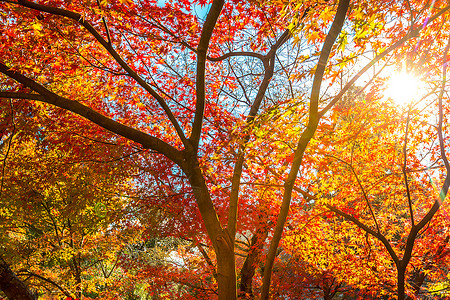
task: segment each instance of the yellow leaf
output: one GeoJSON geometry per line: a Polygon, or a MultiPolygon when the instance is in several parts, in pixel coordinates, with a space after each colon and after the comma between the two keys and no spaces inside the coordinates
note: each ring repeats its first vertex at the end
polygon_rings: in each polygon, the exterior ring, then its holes
{"type": "Polygon", "coordinates": [[[43,26],[39,23],[36,23],[32,25],[31,26],[35,33],[40,35],[40,31],[41,31],[43,26]]]}
{"type": "Polygon", "coordinates": [[[313,31],[308,37],[308,42],[310,43],[314,43],[320,36],[318,32],[317,31],[313,31]]]}

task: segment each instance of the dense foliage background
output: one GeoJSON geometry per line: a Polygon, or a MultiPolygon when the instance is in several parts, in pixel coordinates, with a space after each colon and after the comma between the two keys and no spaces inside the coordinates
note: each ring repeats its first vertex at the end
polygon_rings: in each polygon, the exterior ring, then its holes
{"type": "Polygon", "coordinates": [[[446,74],[450,44],[450,7],[446,1],[386,0],[207,1],[61,0],[0,0],[0,295],[15,299],[54,299],[58,297],[77,299],[363,299],[440,299],[449,296],[450,213],[446,197],[450,181],[448,116],[450,107],[446,74]],[[407,81],[392,81],[402,74],[407,81]]]}

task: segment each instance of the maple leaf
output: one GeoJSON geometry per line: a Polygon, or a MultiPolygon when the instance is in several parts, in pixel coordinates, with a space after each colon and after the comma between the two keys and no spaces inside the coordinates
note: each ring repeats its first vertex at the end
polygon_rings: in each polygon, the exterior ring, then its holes
{"type": "MultiPolygon", "coordinates": [[[[2,233],[13,268],[22,269],[24,260],[37,269],[27,270],[42,277],[19,273],[43,293],[57,289],[62,297],[96,293],[103,298],[140,293],[175,299],[236,299],[239,292],[257,297],[305,298],[330,297],[332,292],[356,291],[350,297],[381,295],[392,298],[396,284],[398,297],[413,293],[405,284],[413,269],[429,270],[426,233],[444,240],[438,229],[446,222],[440,214],[441,203],[428,201],[437,195],[422,170],[429,167],[428,162],[436,162],[436,186],[446,195],[446,169],[437,166],[446,160],[448,106],[446,89],[447,25],[448,3],[434,1],[432,7],[422,1],[408,1],[408,10],[402,1],[277,1],[112,1],[82,2],[61,0],[53,3],[0,0],[0,70],[2,78],[0,119],[2,184],[0,189],[2,233]],[[403,66],[428,75],[430,87],[426,110],[416,102],[408,113],[382,100],[385,64],[403,66]],[[193,14],[192,6],[211,4],[204,20],[193,14]],[[21,245],[24,238],[32,243],[32,251],[21,245]],[[438,121],[429,126],[429,116],[437,116],[438,121]],[[305,224],[312,224],[302,232],[295,229],[305,224]],[[18,232],[6,233],[13,224],[18,232]],[[374,266],[383,276],[373,276],[374,266]],[[306,292],[319,285],[321,291],[306,292]],[[304,250],[297,254],[294,245],[304,250]],[[148,264],[151,256],[159,258],[148,264]]],[[[431,280],[440,281],[445,267],[424,273],[431,280]]]]}

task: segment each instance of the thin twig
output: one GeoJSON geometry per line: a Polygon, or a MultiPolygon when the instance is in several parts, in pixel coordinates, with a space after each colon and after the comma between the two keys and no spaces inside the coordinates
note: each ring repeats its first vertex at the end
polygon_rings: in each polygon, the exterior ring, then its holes
{"type": "Polygon", "coordinates": [[[406,127],[405,135],[404,140],[404,145],[403,150],[404,160],[402,168],[403,175],[407,194],[408,204],[410,212],[410,217],[413,228],[415,226],[414,219],[412,204],[411,196],[408,181],[407,173],[406,169],[407,161],[407,140],[409,127],[410,117],[410,113],[411,107],[410,107],[407,114],[406,127]]]}
{"type": "MultiPolygon", "coordinates": [[[[111,45],[111,41],[109,29],[107,25],[105,17],[102,14],[102,20],[106,31],[108,43],[109,44],[111,45]]],[[[97,1],[97,3],[100,9],[101,9],[100,1],[98,0],[97,1]]]]}

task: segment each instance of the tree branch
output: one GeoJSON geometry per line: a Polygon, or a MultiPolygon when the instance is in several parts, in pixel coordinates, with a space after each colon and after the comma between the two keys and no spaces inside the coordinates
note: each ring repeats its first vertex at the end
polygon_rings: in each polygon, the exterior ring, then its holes
{"type": "Polygon", "coordinates": [[[190,138],[191,143],[196,153],[198,148],[202,127],[205,103],[205,83],[206,61],[208,46],[216,23],[224,4],[224,0],[214,0],[206,18],[202,31],[199,44],[197,50],[197,65],[196,88],[196,96],[197,98],[195,115],[190,138]]]}
{"type": "Polygon", "coordinates": [[[0,72],[30,87],[40,94],[35,94],[15,92],[0,92],[0,97],[7,98],[17,98],[35,100],[51,104],[58,107],[65,109],[81,116],[106,129],[114,133],[124,137],[142,145],[146,149],[150,149],[162,154],[180,166],[183,166],[183,159],[180,151],[163,141],[157,138],[140,131],[117,122],[76,101],[71,100],[60,96],[48,90],[44,87],[24,76],[16,72],[8,70],[8,67],[0,62],[0,72]]]}
{"type": "Polygon", "coordinates": [[[152,96],[156,99],[159,104],[163,109],[174,127],[178,135],[186,148],[188,145],[187,140],[178,122],[167,104],[163,98],[141,77],[127,64],[112,46],[113,45],[107,42],[99,33],[81,14],[67,10],[46,5],[36,3],[25,0],[18,0],[18,4],[33,9],[51,14],[69,18],[77,22],[90,32],[95,39],[103,46],[119,65],[141,86],[152,96]]]}
{"type": "Polygon", "coordinates": [[[443,65],[443,77],[441,91],[439,97],[439,116],[438,133],[441,155],[445,165],[447,174],[442,187],[440,193],[430,210],[417,225],[417,231],[419,231],[429,222],[440,207],[448,193],[448,191],[450,184],[450,167],[447,156],[446,156],[444,140],[442,129],[443,119],[443,106],[442,102],[444,90],[445,90],[446,78],[447,61],[448,52],[450,49],[450,37],[444,50],[443,65]]]}
{"type": "Polygon", "coordinates": [[[264,61],[265,56],[261,54],[252,52],[230,52],[218,57],[213,57],[207,56],[207,59],[210,61],[215,62],[222,61],[230,57],[243,56],[248,57],[252,57],[260,59],[262,61],[264,61]]]}
{"type": "MultiPolygon", "coordinates": [[[[419,26],[415,29],[412,29],[408,34],[399,40],[389,47],[384,51],[378,55],[365,66],[354,76],[333,99],[328,105],[319,112],[319,117],[321,117],[338,102],[347,91],[363,74],[380,60],[388,54],[400,46],[408,40],[414,37],[417,37],[420,31],[426,27],[424,26],[419,26]]],[[[450,9],[450,5],[447,6],[430,18],[428,20],[427,24],[429,24],[442,15],[450,9]]]]}
{"type": "Polygon", "coordinates": [[[450,165],[446,154],[444,142],[443,131],[443,95],[445,90],[446,80],[447,67],[449,62],[447,61],[448,53],[449,49],[450,51],[450,36],[449,39],[447,43],[447,45],[444,51],[443,63],[442,80],[441,90],[439,96],[439,117],[438,130],[439,142],[442,160],[443,160],[446,168],[447,173],[450,172],[450,165]]]}
{"type": "Polygon", "coordinates": [[[28,288],[17,276],[10,268],[8,264],[4,260],[0,255],[0,290],[2,290],[9,299],[14,300],[33,300],[38,299],[28,288]]]}
{"type": "MultiPolygon", "coordinates": [[[[327,155],[347,165],[356,179],[359,187],[363,195],[363,196],[371,214],[372,219],[373,219],[377,229],[377,232],[381,234],[381,232],[375,215],[369,200],[366,192],[358,176],[351,163],[349,163],[339,158],[332,155],[327,155]]],[[[353,155],[353,151],[352,149],[352,153],[353,155]]]]}
{"type": "MultiPolygon", "coordinates": [[[[2,176],[0,186],[0,200],[3,191],[5,176],[6,165],[7,161],[11,148],[12,141],[14,137],[16,129],[16,127],[14,117],[14,111],[11,99],[10,101],[11,117],[11,122],[13,126],[12,131],[10,135],[7,139],[8,143],[8,146],[4,157],[2,163],[2,176]]],[[[0,146],[0,150],[2,149],[4,144],[2,143],[0,146]]],[[[6,143],[6,142],[7,141],[3,142],[6,143]]]]}
{"type": "Polygon", "coordinates": [[[342,28],[344,23],[349,6],[349,0],[340,0],[338,6],[337,11],[329,32],[326,37],[320,55],[316,71],[314,77],[310,99],[309,118],[307,126],[301,135],[295,151],[292,166],[288,176],[285,182],[285,189],[281,206],[273,236],[266,259],[263,280],[261,295],[262,300],[268,299],[273,265],[278,247],[289,211],[293,188],[295,184],[295,180],[302,162],[303,156],[307,146],[314,135],[318,125],[319,120],[321,116],[318,112],[318,103],[320,94],[320,90],[327,62],[331,52],[332,47],[342,28]]]}
{"type": "Polygon", "coordinates": [[[232,186],[230,194],[228,220],[227,227],[233,240],[233,242],[235,238],[238,208],[238,203],[240,183],[244,161],[244,155],[246,144],[249,140],[251,135],[250,133],[251,129],[250,126],[253,122],[258,112],[263,100],[271,79],[274,73],[275,59],[277,50],[288,40],[291,35],[289,30],[285,30],[283,33],[267,54],[263,59],[264,66],[265,70],[264,77],[259,88],[249,112],[246,122],[245,135],[243,138],[243,142],[239,148],[237,158],[233,172],[232,181],[232,186]]]}
{"type": "Polygon", "coordinates": [[[30,275],[37,278],[47,282],[53,285],[59,289],[65,296],[75,299],[76,298],[58,284],[52,280],[37,274],[32,272],[28,270],[24,270],[22,271],[17,273],[18,276],[25,275],[30,275]]]}
{"type": "MultiPolygon", "coordinates": [[[[102,14],[102,19],[105,29],[107,36],[109,46],[110,45],[112,44],[111,41],[109,29],[107,25],[105,17],[102,14]]],[[[97,0],[97,4],[101,10],[101,8],[100,2],[101,1],[97,0]]]]}
{"type": "Polygon", "coordinates": [[[410,217],[412,226],[413,228],[415,226],[414,219],[412,204],[412,201],[410,192],[408,180],[406,167],[407,165],[407,141],[409,126],[410,118],[410,114],[411,106],[408,111],[407,117],[405,134],[404,141],[404,145],[403,150],[404,160],[403,164],[402,169],[407,195],[409,209],[410,213],[410,217]]]}
{"type": "Polygon", "coordinates": [[[380,240],[383,243],[390,255],[396,265],[399,266],[400,262],[400,261],[397,255],[393,249],[389,242],[382,234],[371,229],[356,218],[355,217],[344,212],[326,203],[326,207],[335,213],[339,215],[352,222],[360,228],[364,230],[364,231],[380,240]]]}

